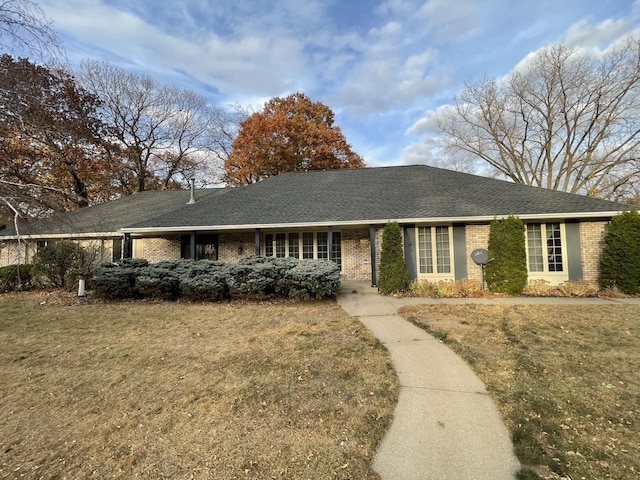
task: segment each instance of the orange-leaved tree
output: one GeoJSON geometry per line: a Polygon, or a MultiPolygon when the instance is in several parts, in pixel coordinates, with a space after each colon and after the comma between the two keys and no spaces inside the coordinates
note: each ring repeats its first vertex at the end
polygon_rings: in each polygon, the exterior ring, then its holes
{"type": "Polygon", "coordinates": [[[329,107],[320,102],[313,102],[303,93],[296,93],[283,98],[274,98],[265,104],[263,111],[255,113],[241,123],[239,133],[232,145],[231,153],[225,163],[225,178],[228,185],[237,186],[253,183],[284,172],[357,168],[365,167],[363,159],[351,149],[339,127],[334,126],[334,114],[329,107]]]}

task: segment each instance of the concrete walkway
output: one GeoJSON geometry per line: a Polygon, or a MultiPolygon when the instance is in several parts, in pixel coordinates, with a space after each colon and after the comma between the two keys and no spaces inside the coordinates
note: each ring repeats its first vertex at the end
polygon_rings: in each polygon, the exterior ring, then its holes
{"type": "Polygon", "coordinates": [[[424,303],[424,299],[399,299],[378,295],[376,290],[360,284],[348,284],[343,286],[337,302],[349,315],[357,317],[388,349],[399,377],[400,393],[392,424],[375,456],[372,468],[384,480],[482,480],[513,480],[520,465],[514,455],[509,433],[484,385],[462,359],[427,333],[396,315],[397,309],[401,304],[424,303]]]}
{"type": "Polygon", "coordinates": [[[626,299],[516,298],[464,299],[397,298],[380,295],[366,283],[343,283],[337,303],[350,315],[357,317],[388,349],[399,377],[400,393],[392,424],[375,457],[372,468],[384,480],[512,480],[519,469],[519,463],[514,454],[510,436],[494,403],[483,384],[466,363],[448,348],[421,329],[411,324],[396,314],[399,307],[412,304],[438,303],[443,304],[481,303],[494,304],[593,304],[640,303],[640,298],[626,299]]]}

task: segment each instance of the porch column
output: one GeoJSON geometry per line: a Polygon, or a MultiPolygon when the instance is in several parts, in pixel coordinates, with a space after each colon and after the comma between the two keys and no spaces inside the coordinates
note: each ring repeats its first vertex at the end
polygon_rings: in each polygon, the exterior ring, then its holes
{"type": "Polygon", "coordinates": [[[261,244],[261,233],[259,228],[256,228],[255,233],[255,254],[256,256],[260,256],[261,244]]]}
{"type": "Polygon", "coordinates": [[[132,258],[133,249],[132,248],[132,243],[131,234],[129,233],[125,233],[124,235],[123,250],[122,258],[132,258]]]}
{"type": "Polygon", "coordinates": [[[327,242],[328,254],[328,259],[329,261],[333,261],[333,229],[330,225],[328,228],[327,242]]]}
{"type": "Polygon", "coordinates": [[[190,233],[190,259],[195,260],[196,258],[196,233],[195,231],[190,233]]]}
{"type": "Polygon", "coordinates": [[[371,261],[371,287],[377,287],[377,283],[376,260],[376,253],[375,230],[375,226],[370,224],[370,247],[371,255],[370,253],[371,261]]]}

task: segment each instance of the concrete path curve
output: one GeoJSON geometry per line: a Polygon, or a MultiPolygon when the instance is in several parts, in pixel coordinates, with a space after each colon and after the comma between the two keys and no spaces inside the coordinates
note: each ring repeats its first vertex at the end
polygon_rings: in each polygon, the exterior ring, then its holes
{"type": "Polygon", "coordinates": [[[514,480],[520,464],[514,454],[510,436],[494,403],[483,384],[465,362],[444,345],[422,330],[396,315],[397,307],[410,303],[424,303],[424,299],[396,299],[376,294],[376,290],[358,285],[344,285],[337,302],[349,315],[357,317],[388,349],[399,377],[400,393],[392,424],[381,444],[372,464],[373,470],[384,480],[514,480]]]}

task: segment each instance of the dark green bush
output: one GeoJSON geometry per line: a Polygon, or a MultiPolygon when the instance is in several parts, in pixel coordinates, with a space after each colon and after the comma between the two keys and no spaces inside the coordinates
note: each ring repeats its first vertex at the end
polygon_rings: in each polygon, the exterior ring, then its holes
{"type": "Polygon", "coordinates": [[[382,237],[382,247],[380,261],[378,285],[380,291],[384,294],[389,294],[407,291],[410,285],[410,279],[407,266],[404,259],[402,239],[400,228],[397,222],[391,222],[385,226],[382,237]]]}
{"type": "Polygon", "coordinates": [[[131,268],[138,269],[146,267],[150,265],[148,260],[144,259],[132,258],[126,258],[118,261],[116,264],[126,268],[131,268]]]}
{"type": "Polygon", "coordinates": [[[140,295],[144,297],[157,298],[174,298],[179,296],[180,292],[180,280],[178,276],[175,272],[175,268],[172,268],[164,262],[158,264],[150,265],[144,268],[142,273],[135,279],[135,287],[140,295]]]}
{"type": "Polygon", "coordinates": [[[32,279],[32,264],[25,264],[23,265],[13,265],[2,267],[0,269],[0,292],[23,291],[33,288],[32,279]]]}
{"type": "Polygon", "coordinates": [[[525,224],[518,218],[513,216],[503,219],[496,219],[491,222],[488,245],[489,258],[494,260],[485,266],[485,280],[490,291],[498,293],[505,293],[511,295],[520,295],[527,283],[528,277],[526,259],[525,232],[525,224]]]}
{"type": "Polygon", "coordinates": [[[34,258],[33,263],[33,277],[44,286],[63,287],[70,287],[77,281],[78,275],[88,273],[91,267],[91,260],[88,252],[78,244],[68,241],[60,241],[48,245],[39,249],[34,258]]]}
{"type": "Polygon", "coordinates": [[[136,285],[136,279],[141,276],[145,268],[149,265],[148,261],[140,259],[123,259],[116,263],[107,263],[99,265],[93,272],[91,280],[91,284],[94,295],[101,298],[118,299],[135,298],[141,295],[136,285]]]}
{"type": "Polygon", "coordinates": [[[603,241],[603,249],[600,264],[600,271],[599,284],[605,288],[616,287],[626,294],[635,294],[640,293],[640,215],[636,210],[624,212],[612,218],[611,222],[608,226],[603,241]]]}

